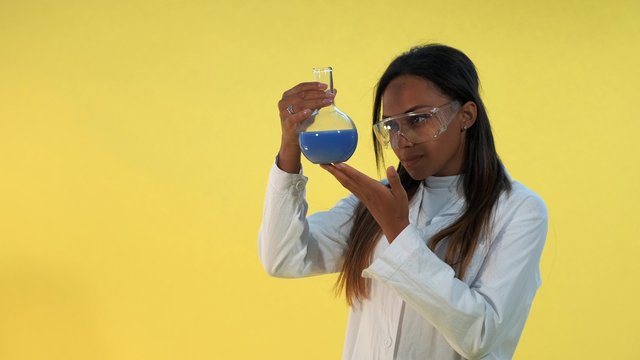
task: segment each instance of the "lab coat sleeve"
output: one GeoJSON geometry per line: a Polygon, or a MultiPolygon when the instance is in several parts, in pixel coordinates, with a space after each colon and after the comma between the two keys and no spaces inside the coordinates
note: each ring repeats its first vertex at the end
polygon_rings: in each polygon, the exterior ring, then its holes
{"type": "Polygon", "coordinates": [[[534,296],[540,284],[539,263],[547,232],[547,212],[544,202],[534,194],[509,200],[506,210],[495,213],[501,218],[494,229],[494,235],[483,263],[475,279],[470,285],[456,278],[454,270],[427,248],[424,234],[410,224],[377,259],[363,272],[363,276],[383,281],[395,289],[404,300],[437,328],[460,355],[468,359],[479,359],[491,352],[496,344],[507,342],[517,342],[522,331],[534,296]]]}
{"type": "Polygon", "coordinates": [[[308,179],[301,174],[288,174],[274,165],[271,170],[266,192],[262,223],[259,232],[258,243],[260,260],[267,273],[276,277],[295,278],[341,271],[347,241],[352,224],[352,216],[358,200],[352,196],[343,199],[334,207],[328,211],[319,212],[307,217],[308,205],[305,196],[305,187],[308,179]]]}

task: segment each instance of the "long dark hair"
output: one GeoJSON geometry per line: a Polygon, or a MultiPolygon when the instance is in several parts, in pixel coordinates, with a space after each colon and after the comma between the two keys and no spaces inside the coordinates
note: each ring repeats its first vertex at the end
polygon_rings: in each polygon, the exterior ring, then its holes
{"type": "MultiPolygon", "coordinates": [[[[442,93],[451,99],[463,104],[471,101],[476,104],[477,116],[475,124],[465,131],[466,137],[462,170],[459,182],[462,186],[466,205],[461,215],[451,224],[433,236],[428,242],[428,247],[433,251],[441,241],[447,239],[447,246],[444,261],[454,269],[457,278],[462,279],[474,253],[481,236],[489,230],[493,208],[502,192],[511,190],[511,186],[501,161],[496,151],[488,116],[479,93],[479,81],[476,69],[471,60],[459,50],[441,44],[432,44],[413,48],[396,58],[388,67],[377,84],[373,109],[373,123],[377,122],[382,116],[381,110],[382,96],[390,81],[401,75],[414,75],[428,80],[437,86],[442,93]]],[[[338,293],[345,289],[348,304],[368,297],[368,280],[361,276],[362,271],[370,265],[376,243],[382,233],[380,227],[361,201],[356,208],[353,217],[353,224],[342,270],[335,285],[338,293]]],[[[398,172],[403,186],[411,199],[420,184],[419,180],[412,179],[406,170],[399,163],[398,172]]],[[[374,150],[379,171],[384,167],[382,145],[373,137],[374,150]]]]}

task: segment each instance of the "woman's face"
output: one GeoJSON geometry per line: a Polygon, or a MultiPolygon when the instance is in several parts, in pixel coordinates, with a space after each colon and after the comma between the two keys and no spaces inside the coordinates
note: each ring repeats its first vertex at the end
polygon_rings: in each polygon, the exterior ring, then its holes
{"type": "MultiPolygon", "coordinates": [[[[423,180],[430,176],[447,176],[460,174],[462,170],[466,133],[462,127],[470,127],[476,119],[476,108],[473,102],[464,103],[457,111],[455,107],[445,115],[452,118],[446,131],[433,140],[415,144],[410,142],[402,135],[398,135],[398,141],[394,144],[393,149],[403,166],[414,180],[423,180]]],[[[401,75],[392,80],[383,93],[383,117],[394,116],[409,112],[421,107],[440,107],[453,101],[444,95],[440,91],[432,82],[414,75],[401,75]]]]}

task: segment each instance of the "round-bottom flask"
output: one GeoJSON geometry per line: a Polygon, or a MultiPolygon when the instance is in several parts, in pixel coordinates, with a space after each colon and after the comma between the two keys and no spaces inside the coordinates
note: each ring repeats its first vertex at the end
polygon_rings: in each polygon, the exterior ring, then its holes
{"type": "MultiPolygon", "coordinates": [[[[355,125],[349,116],[332,103],[331,105],[324,107],[313,112],[311,116],[302,123],[301,131],[299,135],[299,141],[302,152],[310,162],[317,164],[339,163],[348,160],[352,155],[356,149],[358,137],[355,125]]],[[[314,79],[328,85],[327,91],[334,92],[333,88],[332,67],[325,68],[313,68],[314,79]]]]}

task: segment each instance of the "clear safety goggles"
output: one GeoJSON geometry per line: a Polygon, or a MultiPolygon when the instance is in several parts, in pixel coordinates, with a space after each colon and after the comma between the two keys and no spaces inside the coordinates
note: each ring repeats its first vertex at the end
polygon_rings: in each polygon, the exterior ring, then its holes
{"type": "Polygon", "coordinates": [[[460,106],[457,100],[438,107],[426,107],[417,109],[411,112],[390,117],[385,118],[373,125],[373,130],[376,137],[380,143],[386,146],[390,143],[394,148],[398,146],[399,137],[402,136],[408,141],[414,144],[422,143],[435,140],[446,130],[457,112],[460,106]]]}

